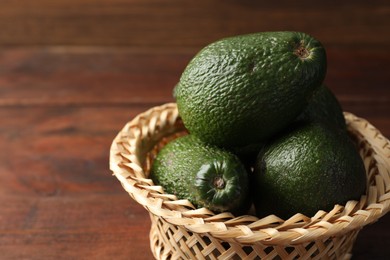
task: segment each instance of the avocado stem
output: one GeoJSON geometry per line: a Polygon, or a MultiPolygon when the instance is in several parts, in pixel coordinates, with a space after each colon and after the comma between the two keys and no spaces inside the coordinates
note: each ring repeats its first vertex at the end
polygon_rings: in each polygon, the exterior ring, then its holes
{"type": "Polygon", "coordinates": [[[301,59],[303,60],[304,59],[308,58],[310,56],[310,52],[304,45],[304,41],[300,41],[296,48],[295,47],[294,54],[296,55],[301,59]]]}
{"type": "Polygon", "coordinates": [[[225,182],[222,177],[218,176],[216,178],[215,176],[213,183],[214,187],[216,187],[218,189],[223,189],[225,186],[225,182]]]}

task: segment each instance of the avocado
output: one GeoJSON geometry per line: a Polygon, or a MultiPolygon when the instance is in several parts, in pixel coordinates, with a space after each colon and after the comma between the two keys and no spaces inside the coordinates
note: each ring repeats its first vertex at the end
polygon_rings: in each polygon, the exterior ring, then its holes
{"type": "Polygon", "coordinates": [[[361,158],[354,145],[345,132],[338,128],[318,123],[301,123],[293,126],[287,131],[267,143],[258,155],[253,177],[252,185],[253,198],[257,216],[261,217],[273,214],[286,219],[298,212],[311,217],[319,210],[329,211],[337,204],[343,205],[349,200],[358,200],[365,193],[366,185],[366,178],[365,169],[361,158]]]}
{"type": "Polygon", "coordinates": [[[234,214],[243,214],[250,207],[248,176],[245,168],[238,158],[230,152],[203,142],[196,137],[191,135],[187,135],[178,138],[168,143],[157,155],[153,162],[150,176],[154,183],[163,187],[164,192],[175,195],[180,199],[188,199],[196,208],[205,207],[217,213],[220,212],[230,211],[234,214]]]}
{"type": "Polygon", "coordinates": [[[297,121],[310,122],[318,122],[326,124],[329,124],[344,130],[347,131],[347,128],[342,108],[337,98],[334,94],[326,85],[322,84],[321,86],[314,90],[314,91],[308,102],[307,106],[302,113],[298,116],[297,121]]]}
{"type": "Polygon", "coordinates": [[[312,93],[322,82],[326,73],[326,51],[319,41],[302,32],[286,32],[264,32],[225,38],[210,44],[201,50],[189,63],[183,72],[178,83],[174,89],[174,94],[183,123],[190,133],[196,136],[205,142],[225,148],[245,147],[252,144],[261,143],[292,122],[303,110],[307,104],[307,100],[312,93]]]}

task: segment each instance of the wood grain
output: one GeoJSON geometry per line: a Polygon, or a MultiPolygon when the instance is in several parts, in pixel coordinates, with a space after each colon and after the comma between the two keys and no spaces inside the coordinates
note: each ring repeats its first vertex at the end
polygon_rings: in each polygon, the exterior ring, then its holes
{"type": "Polygon", "coordinates": [[[58,195],[42,197],[1,196],[0,201],[2,208],[8,209],[1,214],[0,225],[0,243],[1,259],[152,259],[152,254],[148,248],[149,240],[147,228],[150,224],[149,217],[144,209],[130,200],[128,196],[123,194],[101,195],[95,191],[91,194],[68,196],[58,195]]]}
{"type": "Polygon", "coordinates": [[[0,152],[0,214],[0,245],[1,259],[125,259],[133,255],[137,259],[151,259],[148,236],[150,221],[147,212],[124,192],[118,181],[111,174],[108,168],[108,152],[112,140],[124,123],[148,107],[141,106],[130,109],[123,107],[49,107],[23,107],[0,108],[0,118],[4,118],[1,128],[0,147],[8,147],[0,152]]]}
{"type": "Polygon", "coordinates": [[[313,34],[328,45],[342,45],[350,47],[363,46],[381,46],[385,48],[390,44],[390,38],[387,25],[390,12],[388,1],[379,0],[367,1],[312,1],[308,0],[298,1],[251,1],[247,0],[211,1],[202,0],[198,1],[180,0],[167,1],[161,0],[144,1],[140,0],[86,0],[82,1],[72,0],[59,0],[55,1],[45,0],[30,1],[26,0],[8,0],[2,2],[0,10],[0,46],[49,45],[70,45],[125,46],[148,48],[166,48],[199,47],[222,37],[244,33],[275,30],[298,30],[313,34]]]}
{"type": "MultiPolygon", "coordinates": [[[[172,101],[172,91],[186,65],[197,51],[176,51],[172,50],[160,51],[135,51],[130,48],[120,49],[107,48],[53,47],[45,48],[9,48],[0,50],[1,86],[0,106],[25,105],[110,105],[159,104],[172,101]]],[[[364,48],[357,50],[349,50],[325,46],[327,50],[328,62],[328,70],[325,82],[335,93],[346,108],[353,108],[355,104],[364,104],[376,107],[387,106],[390,101],[388,90],[390,63],[390,53],[385,50],[379,49],[364,48]]]]}

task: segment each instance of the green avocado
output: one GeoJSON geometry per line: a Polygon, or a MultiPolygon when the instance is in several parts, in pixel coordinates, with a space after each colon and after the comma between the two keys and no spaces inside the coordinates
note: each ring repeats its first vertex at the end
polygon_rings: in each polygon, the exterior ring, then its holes
{"type": "Polygon", "coordinates": [[[176,195],[179,199],[188,199],[196,208],[205,207],[217,213],[228,211],[234,214],[244,214],[250,205],[249,193],[248,174],[245,168],[238,158],[230,152],[208,144],[204,143],[194,136],[189,135],[178,138],[168,143],[158,154],[153,162],[151,173],[151,178],[154,183],[163,187],[165,192],[176,195]]]}
{"type": "Polygon", "coordinates": [[[205,142],[225,148],[245,147],[252,144],[261,143],[292,122],[304,109],[314,89],[321,85],[326,73],[326,51],[319,41],[304,33],[298,32],[263,32],[226,38],[210,44],[200,51],[189,63],[182,74],[179,82],[174,89],[174,94],[183,123],[190,133],[196,136],[205,142]]]}
{"type": "Polygon", "coordinates": [[[330,211],[337,204],[343,205],[349,200],[359,200],[366,190],[366,178],[365,169],[361,158],[354,145],[345,132],[338,128],[318,123],[302,123],[296,125],[287,131],[266,144],[258,156],[254,172],[252,186],[253,198],[257,216],[262,217],[273,214],[286,219],[297,213],[301,213],[310,217],[320,210],[330,211]]]}
{"type": "Polygon", "coordinates": [[[310,122],[318,122],[326,124],[329,124],[344,130],[347,131],[347,128],[342,108],[338,100],[334,94],[327,86],[323,84],[314,91],[308,102],[308,104],[304,111],[298,116],[297,121],[310,122]]]}

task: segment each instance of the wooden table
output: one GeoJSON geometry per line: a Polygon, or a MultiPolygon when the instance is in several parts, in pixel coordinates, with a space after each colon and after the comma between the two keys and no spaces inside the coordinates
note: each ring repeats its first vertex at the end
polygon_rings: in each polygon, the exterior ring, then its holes
{"type": "MultiPolygon", "coordinates": [[[[384,1],[353,1],[333,4],[308,2],[293,4],[287,1],[280,6],[275,3],[255,4],[249,1],[196,1],[183,4],[178,0],[169,2],[153,0],[148,3],[141,1],[50,1],[40,0],[19,5],[16,1],[8,1],[0,10],[0,145],[0,259],[152,259],[148,236],[150,221],[147,212],[130,198],[110,172],[108,166],[109,147],[118,131],[137,114],[153,106],[173,101],[171,92],[185,66],[194,54],[205,44],[225,36],[256,31],[275,30],[298,30],[310,33],[323,42],[328,52],[328,73],[325,81],[338,97],[344,109],[368,120],[390,138],[390,70],[389,5],[384,1]]],[[[363,229],[358,237],[353,253],[354,259],[390,259],[390,213],[377,222],[363,229]]]]}

